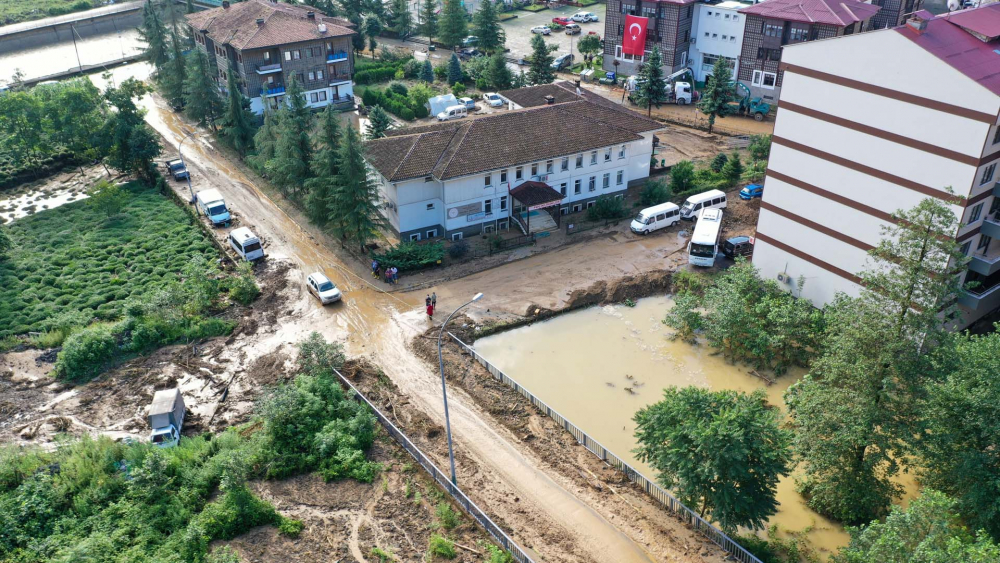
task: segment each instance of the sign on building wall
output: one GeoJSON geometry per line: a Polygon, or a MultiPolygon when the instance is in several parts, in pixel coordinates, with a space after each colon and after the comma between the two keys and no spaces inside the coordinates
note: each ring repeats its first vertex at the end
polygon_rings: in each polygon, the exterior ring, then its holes
{"type": "Polygon", "coordinates": [[[476,202],[450,208],[447,213],[449,219],[453,219],[462,216],[478,213],[482,211],[482,202],[476,202]]]}

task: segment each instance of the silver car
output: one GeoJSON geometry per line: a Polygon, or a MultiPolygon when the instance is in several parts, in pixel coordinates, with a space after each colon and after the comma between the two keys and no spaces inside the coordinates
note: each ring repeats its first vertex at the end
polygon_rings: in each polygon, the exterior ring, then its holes
{"type": "Polygon", "coordinates": [[[317,296],[323,305],[342,300],[342,292],[322,273],[317,272],[307,276],[307,287],[310,292],[317,296]]]}

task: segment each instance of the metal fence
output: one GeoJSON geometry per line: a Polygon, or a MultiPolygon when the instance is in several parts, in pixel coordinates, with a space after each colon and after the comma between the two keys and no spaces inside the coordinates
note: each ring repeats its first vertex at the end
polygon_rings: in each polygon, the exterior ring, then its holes
{"type": "Polygon", "coordinates": [[[501,547],[508,551],[518,563],[534,563],[533,559],[511,538],[457,486],[451,483],[449,475],[437,468],[430,459],[413,444],[404,433],[400,430],[342,374],[334,368],[334,372],[345,386],[351,390],[355,399],[367,405],[392,438],[398,443],[431,475],[435,481],[449,493],[455,501],[487,531],[501,547]]]}
{"type": "Polygon", "coordinates": [[[731,554],[734,559],[743,563],[763,563],[759,559],[723,532],[684,505],[676,498],[633,468],[560,414],[532,394],[525,388],[494,366],[474,349],[449,332],[449,336],[490,372],[496,379],[512,388],[527,399],[536,408],[556,421],[582,445],[606,463],[622,472],[632,482],[640,486],[649,495],[669,510],[675,513],[714,543],[731,554]]]}

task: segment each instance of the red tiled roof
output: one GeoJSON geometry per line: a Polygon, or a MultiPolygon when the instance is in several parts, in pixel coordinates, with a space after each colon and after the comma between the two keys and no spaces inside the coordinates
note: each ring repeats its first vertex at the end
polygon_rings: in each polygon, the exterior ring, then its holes
{"type": "Polygon", "coordinates": [[[561,202],[563,198],[562,194],[546,183],[538,181],[527,181],[514,188],[510,189],[511,196],[523,205],[530,208],[540,205],[550,203],[556,204],[561,202]]]}
{"type": "Polygon", "coordinates": [[[854,23],[864,21],[872,17],[879,11],[881,7],[853,0],[764,0],[766,1],[738,10],[742,13],[777,19],[808,23],[826,24],[845,27],[854,23]]]}
{"type": "Polygon", "coordinates": [[[894,29],[897,32],[994,93],[1000,96],[1000,55],[995,50],[1000,48],[1000,42],[982,40],[969,31],[974,32],[986,37],[1000,37],[1000,4],[992,4],[979,8],[940,16],[927,21],[927,28],[922,32],[918,32],[907,24],[894,29]]]}
{"type": "Polygon", "coordinates": [[[339,18],[329,17],[311,7],[303,7],[263,0],[249,0],[233,4],[227,8],[217,8],[193,13],[186,16],[188,23],[197,30],[205,30],[212,40],[223,45],[231,45],[238,49],[254,49],[326,38],[353,35],[354,31],[348,28],[349,22],[339,18]],[[318,26],[322,23],[326,25],[326,31],[321,33],[318,26]],[[307,17],[307,12],[315,12],[314,20],[307,17]],[[265,21],[261,26],[256,23],[258,19],[265,21]]]}

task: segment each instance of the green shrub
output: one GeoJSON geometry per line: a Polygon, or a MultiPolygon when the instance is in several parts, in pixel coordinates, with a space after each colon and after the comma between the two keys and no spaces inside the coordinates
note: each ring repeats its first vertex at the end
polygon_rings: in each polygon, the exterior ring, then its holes
{"type": "Polygon", "coordinates": [[[298,537],[304,528],[304,524],[302,521],[288,518],[283,518],[279,524],[278,527],[280,533],[288,537],[294,538],[298,537]]]}
{"type": "Polygon", "coordinates": [[[405,272],[411,272],[439,264],[444,256],[444,246],[442,242],[435,242],[422,244],[406,241],[395,247],[391,248],[384,253],[375,255],[376,259],[385,266],[394,266],[405,272]]]}
{"type": "Polygon", "coordinates": [[[454,546],[454,542],[438,534],[431,534],[429,541],[429,546],[428,553],[434,557],[442,557],[448,559],[454,559],[457,554],[454,546]]]}
{"type": "Polygon", "coordinates": [[[435,514],[438,526],[446,530],[451,530],[458,526],[460,522],[460,516],[452,507],[449,503],[443,501],[438,503],[435,509],[435,514]]]}
{"type": "Polygon", "coordinates": [[[255,277],[252,264],[248,262],[244,261],[238,264],[237,269],[237,275],[228,279],[228,291],[230,299],[243,305],[248,305],[259,296],[260,290],[255,277]]]}
{"type": "Polygon", "coordinates": [[[468,244],[463,240],[453,243],[450,248],[449,246],[448,252],[449,256],[454,259],[458,259],[466,255],[469,249],[468,244]]]}
{"type": "Polygon", "coordinates": [[[607,195],[602,195],[596,201],[594,205],[587,210],[587,219],[591,221],[608,220],[623,218],[627,213],[622,199],[607,195]]]}
{"type": "Polygon", "coordinates": [[[712,285],[712,279],[701,273],[688,270],[678,270],[672,274],[671,285],[671,291],[676,294],[687,292],[699,296],[703,295],[705,290],[712,285]]]}
{"type": "Polygon", "coordinates": [[[643,187],[640,193],[640,202],[644,207],[649,207],[669,201],[671,194],[670,189],[663,180],[649,180],[643,187]]]}
{"type": "Polygon", "coordinates": [[[408,95],[408,91],[405,85],[398,82],[394,82],[389,85],[388,90],[394,93],[404,97],[408,95]]]}
{"type": "Polygon", "coordinates": [[[513,557],[508,552],[497,546],[490,544],[486,545],[486,557],[483,563],[513,563],[514,561],[513,557]]]}
{"type": "Polygon", "coordinates": [[[374,546],[371,551],[371,556],[376,558],[382,563],[388,562],[396,560],[395,556],[390,552],[392,551],[384,550],[378,546],[374,546]]]}
{"type": "Polygon", "coordinates": [[[413,113],[416,118],[421,119],[425,118],[429,116],[429,110],[426,106],[422,105],[416,105],[413,110],[413,113]]]}
{"type": "Polygon", "coordinates": [[[119,354],[119,348],[113,325],[101,323],[90,326],[68,337],[64,344],[63,349],[59,352],[55,366],[55,372],[57,376],[64,379],[77,381],[89,379],[95,376],[119,354]]]}
{"type": "Polygon", "coordinates": [[[411,121],[416,117],[414,111],[406,107],[402,107],[399,112],[399,117],[403,118],[404,120],[411,121]]]}
{"type": "Polygon", "coordinates": [[[222,546],[212,551],[206,558],[206,563],[241,563],[239,556],[230,546],[222,546]]]}

